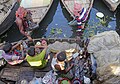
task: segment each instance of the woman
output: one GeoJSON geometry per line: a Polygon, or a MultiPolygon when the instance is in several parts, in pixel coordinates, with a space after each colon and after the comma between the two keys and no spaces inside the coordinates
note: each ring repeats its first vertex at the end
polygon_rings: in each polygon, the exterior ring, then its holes
{"type": "Polygon", "coordinates": [[[23,49],[23,45],[22,47],[21,42],[20,42],[15,45],[14,46],[10,43],[6,43],[3,47],[3,54],[2,55],[3,57],[8,63],[13,65],[21,63],[24,59],[25,58],[25,54],[23,49]]]}
{"type": "MultiPolygon", "coordinates": [[[[33,67],[40,68],[38,69],[44,68],[47,64],[49,57],[45,58],[46,54],[47,46],[47,42],[46,41],[42,41],[42,44],[40,45],[31,46],[28,51],[28,54],[27,58],[26,58],[28,63],[33,67]],[[38,49],[39,49],[39,50],[38,51],[38,49]]],[[[37,42],[37,44],[38,44],[38,43],[37,42]]]]}

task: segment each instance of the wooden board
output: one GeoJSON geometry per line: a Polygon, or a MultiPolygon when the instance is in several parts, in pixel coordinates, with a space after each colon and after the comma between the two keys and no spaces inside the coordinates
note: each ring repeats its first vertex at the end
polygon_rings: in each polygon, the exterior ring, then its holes
{"type": "Polygon", "coordinates": [[[31,11],[33,20],[35,23],[36,21],[38,25],[44,18],[47,13],[51,7],[53,2],[53,0],[22,0],[21,2],[21,6],[31,11]],[[27,4],[27,5],[26,6],[26,4],[27,4]]]}

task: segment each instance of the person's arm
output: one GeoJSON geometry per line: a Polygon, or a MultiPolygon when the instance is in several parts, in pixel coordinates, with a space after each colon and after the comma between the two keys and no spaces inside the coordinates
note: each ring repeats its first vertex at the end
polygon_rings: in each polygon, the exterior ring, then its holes
{"type": "Polygon", "coordinates": [[[18,26],[20,31],[23,35],[27,36],[27,34],[25,33],[22,21],[20,18],[16,18],[16,22],[18,26]]]}
{"type": "Polygon", "coordinates": [[[21,46],[21,55],[16,57],[18,57],[17,61],[18,60],[24,60],[26,56],[26,54],[24,52],[23,46],[21,46]]]}
{"type": "Polygon", "coordinates": [[[17,47],[21,45],[22,41],[20,41],[12,47],[11,51],[12,51],[17,47]]]}
{"type": "Polygon", "coordinates": [[[46,50],[48,46],[36,45],[35,44],[35,48],[42,48],[46,50]]]}
{"type": "Polygon", "coordinates": [[[72,65],[70,66],[66,69],[65,68],[65,73],[69,72],[72,67],[74,66],[74,64],[70,64],[72,65]]]}
{"type": "Polygon", "coordinates": [[[19,28],[20,32],[24,35],[30,40],[32,41],[32,40],[31,36],[24,31],[24,29],[22,21],[20,18],[16,18],[16,22],[19,28]]]}
{"type": "Polygon", "coordinates": [[[66,74],[66,73],[70,71],[70,70],[73,66],[73,64],[71,64],[71,66],[66,69],[62,70],[60,66],[56,64],[54,67],[56,67],[54,68],[61,72],[66,74]]]}

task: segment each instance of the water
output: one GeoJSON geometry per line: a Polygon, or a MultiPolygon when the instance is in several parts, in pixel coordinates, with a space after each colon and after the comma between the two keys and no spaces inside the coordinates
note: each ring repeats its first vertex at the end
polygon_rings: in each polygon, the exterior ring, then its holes
{"type": "MultiPolygon", "coordinates": [[[[54,0],[54,2],[50,10],[45,18],[40,24],[40,28],[35,30],[32,35],[33,38],[39,38],[44,37],[48,38],[51,37],[56,38],[54,37],[61,38],[75,38],[76,36],[76,29],[78,28],[70,26],[69,27],[68,23],[71,19],[69,15],[66,11],[64,7],[63,8],[59,1],[60,0],[54,0]]],[[[119,21],[120,23],[120,17],[119,19],[120,11],[118,11],[114,13],[110,11],[109,10],[104,3],[100,0],[95,0],[94,4],[89,17],[86,28],[84,31],[83,36],[86,37],[92,36],[96,34],[104,31],[117,30],[119,33],[120,26],[119,21]],[[97,17],[96,19],[96,14],[97,12],[101,12],[104,13],[105,17],[104,25],[103,23],[102,25],[100,21],[97,17]]],[[[23,38],[22,34],[19,31],[16,25],[14,24],[10,29],[10,30],[5,33],[5,34],[1,36],[2,40],[3,41],[7,41],[12,42],[17,41],[23,38]]]]}

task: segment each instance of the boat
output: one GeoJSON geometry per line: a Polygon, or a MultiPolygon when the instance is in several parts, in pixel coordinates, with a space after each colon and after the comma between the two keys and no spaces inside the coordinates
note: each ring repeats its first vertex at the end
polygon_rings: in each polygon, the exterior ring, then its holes
{"type": "Polygon", "coordinates": [[[53,0],[22,0],[20,6],[25,8],[31,11],[32,15],[33,22],[37,23],[38,26],[40,23],[44,18],[48,12],[51,7],[53,3],[53,0]]]}
{"type": "MultiPolygon", "coordinates": [[[[30,82],[34,77],[41,78],[39,77],[43,78],[46,74],[48,72],[52,70],[51,63],[53,56],[56,53],[60,51],[61,51],[65,50],[66,52],[68,62],[69,60],[73,60],[76,65],[77,63],[76,67],[74,67],[72,72],[76,71],[75,72],[75,73],[79,71],[80,70],[82,71],[80,71],[80,75],[74,75],[75,79],[74,78],[73,82],[80,82],[82,81],[78,81],[84,79],[82,78],[83,76],[83,72],[85,75],[85,72],[89,78],[90,76],[91,78],[91,74],[89,74],[93,72],[91,72],[91,68],[85,67],[83,66],[86,66],[83,63],[87,64],[86,65],[87,66],[90,63],[91,65],[91,62],[89,62],[88,64],[88,60],[90,61],[90,56],[87,56],[87,54],[86,50],[85,51],[86,52],[84,52],[87,57],[82,57],[82,59],[79,59],[75,57],[79,56],[80,52],[82,53],[83,51],[80,51],[84,49],[88,45],[88,41],[90,40],[84,41],[78,38],[36,38],[38,39],[34,39],[33,42],[32,42],[28,40],[20,40],[19,42],[21,41],[26,43],[29,46],[33,46],[37,44],[38,46],[38,43],[42,42],[43,40],[47,41],[48,45],[48,50],[50,50],[49,56],[50,54],[50,60],[48,62],[46,67],[42,69],[39,69],[31,67],[30,66],[26,60],[24,60],[21,64],[13,65],[15,66],[8,64],[6,64],[0,71],[0,81],[2,81],[7,84],[9,83],[12,84],[25,84],[20,82],[26,81],[30,82]],[[86,70],[81,70],[82,69],[84,68],[87,68],[87,72],[89,71],[90,73],[86,73],[86,70]],[[79,67],[79,63],[83,65],[81,65],[79,67]],[[75,78],[77,77],[78,79],[75,78]],[[84,45],[85,47],[83,47],[84,45]],[[84,59],[86,60],[83,60],[84,59]]],[[[65,80],[67,80],[63,78],[60,82],[61,82],[65,80]]],[[[15,43],[11,43],[14,44],[19,43],[17,42],[13,42],[15,43]]],[[[3,44],[4,46],[4,42],[1,46],[1,48],[3,44]]],[[[60,83],[57,84],[62,84],[60,83]]],[[[58,81],[59,82],[59,78],[58,81]]],[[[48,84],[47,82],[46,84],[48,84]]],[[[52,84],[51,82],[50,84],[52,84]]]]}
{"type": "Polygon", "coordinates": [[[0,35],[1,35],[7,31],[13,24],[15,20],[15,13],[19,6],[19,2],[16,0],[1,0],[0,3],[1,4],[0,7],[1,7],[0,10],[0,35]]]}
{"type": "MultiPolygon", "coordinates": [[[[64,7],[68,12],[72,18],[72,20],[74,20],[76,16],[74,12],[74,11],[78,11],[76,10],[75,9],[75,4],[77,4],[81,5],[82,3],[82,7],[87,9],[88,13],[87,11],[87,15],[86,18],[88,18],[90,11],[93,5],[93,1],[95,0],[61,0],[61,4],[62,3],[64,7]]],[[[85,25],[85,24],[86,23],[82,23],[83,29],[85,25]]]]}
{"type": "MultiPolygon", "coordinates": [[[[0,81],[3,81],[4,83],[17,84],[21,84],[20,82],[25,79],[25,80],[29,81],[33,79],[33,77],[44,77],[45,74],[51,70],[52,70],[51,66],[52,54],[51,52],[50,56],[51,54],[51,58],[47,65],[44,69],[35,69],[34,67],[34,69],[30,67],[30,65],[25,61],[20,64],[14,65],[15,66],[8,64],[6,64],[2,69],[0,72],[0,79],[1,77],[0,81]]],[[[41,42],[42,40],[46,40],[48,44],[51,44],[55,42],[65,42],[70,43],[70,44],[73,49],[75,46],[75,48],[77,47],[75,44],[73,48],[73,44],[75,43],[79,43],[80,45],[82,41],[80,39],[72,38],[39,38],[37,39],[32,40],[34,41],[34,44],[38,42],[41,42]]],[[[30,45],[33,45],[30,41],[26,40],[23,41],[30,45]]],[[[19,43],[17,42],[13,42],[12,44],[19,43]]],[[[4,43],[2,44],[1,45],[1,46],[5,44],[4,43]]],[[[70,48],[67,44],[66,46],[70,48]]]]}

